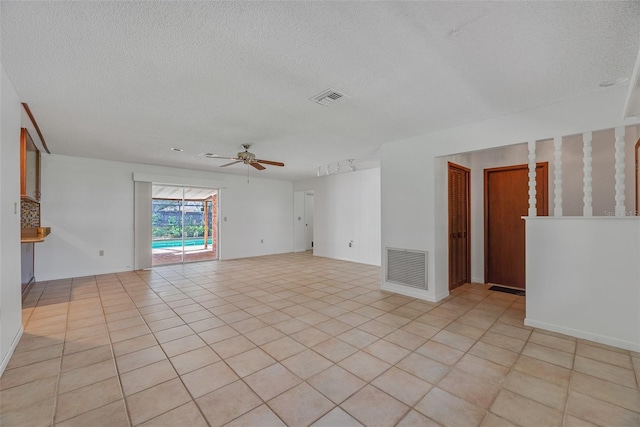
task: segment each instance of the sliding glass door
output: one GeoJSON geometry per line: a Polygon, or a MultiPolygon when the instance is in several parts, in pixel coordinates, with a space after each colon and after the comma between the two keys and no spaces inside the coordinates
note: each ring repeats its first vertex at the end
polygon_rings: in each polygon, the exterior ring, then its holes
{"type": "Polygon", "coordinates": [[[218,226],[217,213],[217,205],[218,193],[216,189],[210,189],[152,184],[152,265],[172,264],[199,261],[214,260],[218,258],[217,231],[218,226]]]}

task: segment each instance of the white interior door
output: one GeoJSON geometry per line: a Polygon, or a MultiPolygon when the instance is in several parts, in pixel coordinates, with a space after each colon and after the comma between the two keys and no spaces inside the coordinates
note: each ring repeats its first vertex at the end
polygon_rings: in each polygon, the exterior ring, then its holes
{"type": "Polygon", "coordinates": [[[314,238],[313,233],[314,211],[314,196],[313,192],[305,192],[305,222],[306,250],[309,250],[313,248],[313,240],[314,238]]]}

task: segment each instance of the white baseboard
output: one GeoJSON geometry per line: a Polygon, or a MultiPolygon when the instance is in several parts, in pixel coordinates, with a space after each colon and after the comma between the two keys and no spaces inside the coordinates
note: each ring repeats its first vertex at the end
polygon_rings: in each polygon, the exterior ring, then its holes
{"type": "Polygon", "coordinates": [[[24,332],[24,328],[21,324],[21,326],[13,341],[9,350],[3,359],[0,365],[0,376],[2,375],[8,364],[24,332]]]}
{"type": "Polygon", "coordinates": [[[558,325],[527,318],[525,318],[524,323],[525,325],[563,334],[574,337],[584,339],[611,346],[637,352],[640,352],[640,343],[630,341],[622,340],[615,338],[586,331],[566,327],[558,325]]]}

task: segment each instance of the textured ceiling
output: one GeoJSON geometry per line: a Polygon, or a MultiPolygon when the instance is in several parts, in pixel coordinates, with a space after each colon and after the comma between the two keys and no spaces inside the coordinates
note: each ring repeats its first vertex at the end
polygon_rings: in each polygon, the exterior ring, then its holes
{"type": "Polygon", "coordinates": [[[235,156],[243,143],[252,143],[257,158],[286,162],[286,168],[268,166],[266,171],[251,170],[252,175],[293,180],[314,176],[318,166],[355,157],[361,168],[375,163],[382,143],[554,103],[568,98],[606,89],[598,86],[603,81],[631,77],[639,45],[640,2],[110,2],[1,2],[1,60],[22,101],[30,105],[52,153],[244,174],[247,167],[240,164],[219,170],[226,161],[197,157],[202,151],[235,156]],[[328,108],[314,103],[308,98],[330,87],[351,97],[328,108]],[[184,152],[172,152],[171,147],[182,147],[184,152]]]}

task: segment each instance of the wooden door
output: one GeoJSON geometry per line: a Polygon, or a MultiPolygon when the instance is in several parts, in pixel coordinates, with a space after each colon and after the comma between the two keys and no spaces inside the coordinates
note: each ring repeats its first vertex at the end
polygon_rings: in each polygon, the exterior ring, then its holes
{"type": "MultiPolygon", "coordinates": [[[[528,215],[528,165],[513,166],[489,169],[485,169],[485,282],[525,289],[525,221],[520,217],[528,215]]],[[[537,163],[536,171],[537,209],[537,216],[548,216],[548,163],[537,163]]]]}
{"type": "Polygon", "coordinates": [[[452,290],[461,285],[470,282],[470,170],[458,165],[449,162],[448,173],[448,216],[449,238],[449,290],[452,290]]]}

